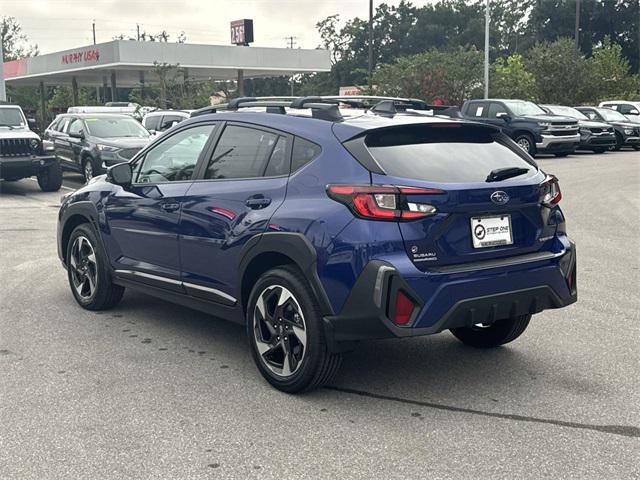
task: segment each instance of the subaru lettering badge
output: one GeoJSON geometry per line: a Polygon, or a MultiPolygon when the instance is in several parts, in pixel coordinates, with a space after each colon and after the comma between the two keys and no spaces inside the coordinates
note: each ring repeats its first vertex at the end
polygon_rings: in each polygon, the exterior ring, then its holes
{"type": "Polygon", "coordinates": [[[509,196],[506,192],[502,191],[496,191],[491,194],[491,201],[496,204],[501,205],[505,204],[509,201],[510,197],[509,196]]]}

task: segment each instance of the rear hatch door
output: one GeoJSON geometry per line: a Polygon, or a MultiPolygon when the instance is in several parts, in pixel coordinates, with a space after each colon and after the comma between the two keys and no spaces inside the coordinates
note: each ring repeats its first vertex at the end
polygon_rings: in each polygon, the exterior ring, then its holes
{"type": "Polygon", "coordinates": [[[372,173],[372,184],[406,186],[440,190],[444,192],[426,195],[406,193],[406,202],[426,203],[437,208],[434,215],[418,220],[398,222],[407,254],[419,269],[426,270],[432,267],[503,258],[536,252],[548,247],[555,232],[555,226],[549,223],[550,208],[541,205],[541,186],[547,176],[536,167],[536,163],[509,140],[493,129],[475,124],[454,123],[416,126],[394,130],[378,131],[368,135],[365,142],[370,153],[386,174],[372,173]]]}

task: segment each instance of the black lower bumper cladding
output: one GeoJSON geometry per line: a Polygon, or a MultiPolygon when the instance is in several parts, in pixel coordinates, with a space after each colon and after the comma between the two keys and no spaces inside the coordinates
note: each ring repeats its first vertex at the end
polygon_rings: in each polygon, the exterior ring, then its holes
{"type": "Polygon", "coordinates": [[[570,291],[570,297],[564,300],[548,285],[465,299],[456,303],[432,326],[423,328],[401,327],[392,322],[396,295],[401,290],[413,300],[416,305],[411,323],[415,320],[423,305],[422,301],[401,276],[390,264],[380,261],[371,261],[358,278],[339,315],[324,317],[326,336],[330,348],[337,350],[361,340],[366,340],[434,334],[452,328],[468,326],[481,323],[489,324],[501,319],[528,314],[535,314],[547,309],[560,308],[573,303],[577,300],[577,291],[575,281],[575,249],[572,249],[561,267],[566,278],[570,291]]]}

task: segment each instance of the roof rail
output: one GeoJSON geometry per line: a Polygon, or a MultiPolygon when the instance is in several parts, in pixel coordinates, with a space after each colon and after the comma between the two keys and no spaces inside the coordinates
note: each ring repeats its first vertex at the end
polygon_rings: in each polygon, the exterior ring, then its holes
{"type": "Polygon", "coordinates": [[[219,108],[222,106],[218,105],[215,105],[217,106],[209,106],[198,109],[191,112],[190,117],[191,118],[207,114],[216,113],[219,108]]]}

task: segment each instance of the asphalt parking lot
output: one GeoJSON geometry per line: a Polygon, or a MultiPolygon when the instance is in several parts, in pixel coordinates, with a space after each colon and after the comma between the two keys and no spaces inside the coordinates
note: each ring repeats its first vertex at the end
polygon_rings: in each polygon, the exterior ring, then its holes
{"type": "MultiPolygon", "coordinates": [[[[465,347],[446,332],[437,336],[369,343],[348,354],[332,387],[301,396],[289,396],[272,389],[259,375],[251,359],[242,327],[130,291],[116,309],[103,312],[86,312],[75,304],[56,254],[55,237],[57,209],[61,193],[41,193],[32,179],[0,185],[0,479],[200,478],[636,478],[640,477],[640,152],[628,151],[538,159],[541,167],[560,178],[569,231],[578,246],[579,302],[569,308],[538,314],[523,337],[506,347],[483,352],[465,347]]],[[[67,174],[65,188],[77,188],[80,176],[67,174]]]]}

